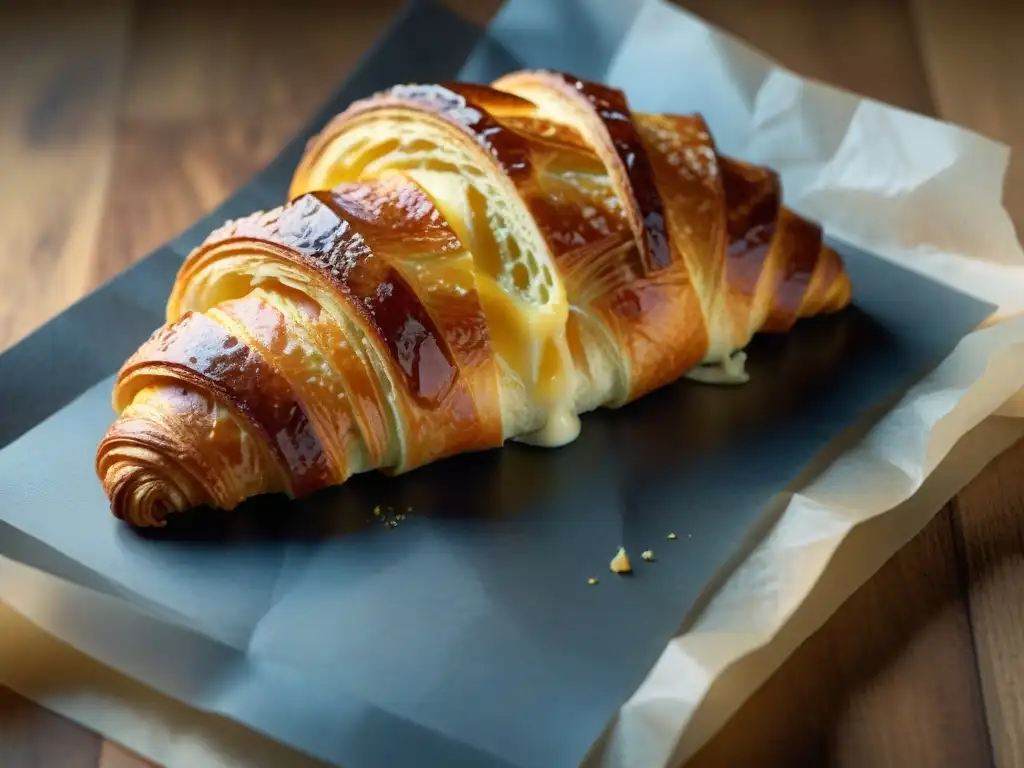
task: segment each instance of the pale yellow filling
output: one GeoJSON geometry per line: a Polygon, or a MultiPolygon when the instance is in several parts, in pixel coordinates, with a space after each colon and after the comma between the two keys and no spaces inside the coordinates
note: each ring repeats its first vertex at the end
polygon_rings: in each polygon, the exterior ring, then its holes
{"type": "Polygon", "coordinates": [[[326,189],[341,183],[380,177],[399,170],[423,189],[467,249],[474,255],[476,284],[496,354],[504,374],[501,393],[503,425],[506,438],[554,448],[572,441],[579,435],[576,372],[565,336],[570,305],[535,222],[523,208],[509,201],[518,197],[511,181],[498,174],[479,169],[476,155],[452,140],[443,129],[428,122],[397,119],[384,126],[378,121],[352,127],[335,140],[317,164],[320,174],[309,179],[309,185],[326,189]]]}

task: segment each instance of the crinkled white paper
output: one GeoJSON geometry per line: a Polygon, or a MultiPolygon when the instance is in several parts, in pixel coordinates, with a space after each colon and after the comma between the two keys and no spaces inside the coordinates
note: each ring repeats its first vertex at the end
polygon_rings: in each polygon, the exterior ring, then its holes
{"type": "MultiPolygon", "coordinates": [[[[614,722],[590,761],[593,765],[645,768],[676,765],[695,752],[809,634],[996,454],[1024,433],[1024,320],[1008,320],[968,336],[939,368],[916,386],[858,442],[797,491],[777,500],[778,518],[770,530],[666,651],[614,722]]],[[[722,152],[776,168],[782,174],[787,205],[823,223],[831,234],[997,305],[1002,317],[1024,309],[1024,254],[1001,200],[1008,149],[973,133],[802,79],[726,35],[661,0],[622,3],[616,35],[594,20],[595,45],[618,47],[605,79],[627,91],[635,111],[702,112],[722,152]]],[[[242,727],[199,713],[99,667],[55,640],[48,644],[15,613],[0,612],[6,648],[0,678],[27,695],[126,744],[169,767],[261,766],[285,753],[242,727]],[[37,666],[9,664],[21,641],[39,658],[50,658],[84,687],[68,690],[37,666]]],[[[511,2],[494,35],[512,49],[518,39],[541,44],[554,26],[530,27],[536,35],[515,35],[524,22],[511,2]]],[[[34,580],[53,577],[3,562],[2,577],[29,590],[34,580]]],[[[574,23],[598,12],[597,4],[580,0],[557,7],[573,7],[574,23]]]]}

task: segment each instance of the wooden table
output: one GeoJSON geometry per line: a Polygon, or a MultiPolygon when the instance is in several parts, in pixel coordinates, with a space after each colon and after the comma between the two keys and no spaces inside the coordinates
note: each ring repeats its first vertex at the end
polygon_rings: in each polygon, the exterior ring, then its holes
{"type": "MultiPolygon", "coordinates": [[[[3,75],[0,121],[0,349],[11,343],[205,213],[270,159],[393,15],[397,0],[342,3],[134,3],[126,0],[80,3],[69,1],[0,9],[0,71],[3,75]]],[[[796,765],[865,766],[1024,766],[1024,443],[999,458],[808,641],[691,764],[698,766],[796,765]]],[[[796,71],[910,109],[960,123],[1024,150],[1024,4],[997,0],[685,0],[684,5],[748,40],[796,71]]],[[[122,749],[8,692],[0,692],[0,763],[7,768],[134,768],[145,763],[122,749]]],[[[1018,158],[1008,180],[1007,199],[1019,227],[1024,227],[1024,160],[1018,158]]],[[[487,18],[496,3],[465,0],[454,5],[476,18],[487,18]]]]}

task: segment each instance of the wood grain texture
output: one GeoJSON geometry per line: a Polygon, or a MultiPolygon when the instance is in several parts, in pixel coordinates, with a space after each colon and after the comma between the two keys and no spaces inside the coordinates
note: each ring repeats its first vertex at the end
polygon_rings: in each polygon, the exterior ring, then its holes
{"type": "Polygon", "coordinates": [[[112,161],[111,180],[91,275],[94,285],[108,279],[177,234],[218,205],[274,157],[303,121],[288,112],[270,112],[259,120],[217,116],[203,119],[130,117],[119,120],[117,147],[112,161]]]}
{"type": "Polygon", "coordinates": [[[97,3],[5,4],[0,9],[0,72],[5,73],[0,108],[0,261],[0,343],[6,346],[57,313],[90,288],[98,231],[108,186],[115,141],[115,114],[124,69],[130,5],[111,0],[97,3]]]}
{"type": "Polygon", "coordinates": [[[969,609],[993,747],[998,766],[1024,766],[1024,481],[1024,448],[1023,444],[1002,456],[952,503],[953,518],[959,537],[959,552],[970,584],[969,609]]]}
{"type": "Polygon", "coordinates": [[[253,3],[242,0],[188,0],[172,3],[137,3],[132,33],[131,66],[126,76],[125,89],[119,111],[120,117],[198,119],[217,116],[244,123],[261,122],[269,113],[288,115],[296,127],[306,120],[344,73],[349,71],[403,5],[402,0],[375,0],[371,3],[312,0],[290,0],[286,3],[253,3]]]}
{"type": "Polygon", "coordinates": [[[0,764],[5,768],[97,768],[102,743],[96,736],[77,725],[40,707],[6,688],[0,688],[0,764]]]}
{"type": "Polygon", "coordinates": [[[97,768],[157,768],[153,763],[126,749],[112,742],[107,741],[102,744],[101,752],[99,756],[97,768]]]}
{"type": "Polygon", "coordinates": [[[677,4],[695,13],[707,21],[732,33],[798,74],[820,80],[913,111],[933,113],[933,102],[917,48],[914,22],[903,0],[859,0],[855,2],[822,2],[810,0],[676,0],[677,4]]]}
{"type": "MultiPolygon", "coordinates": [[[[206,213],[270,159],[395,15],[401,0],[332,3],[301,0],[276,4],[192,1],[170,4],[110,0],[78,5],[69,1],[40,7],[0,5],[0,72],[19,71],[3,80],[0,119],[0,349],[206,213]]],[[[1001,767],[1024,763],[1024,444],[1001,457],[889,563],[795,654],[693,761],[694,766],[972,766],[989,764],[993,750],[1001,767]]],[[[680,0],[679,4],[736,34],[795,71],[912,110],[939,115],[1006,142],[1024,154],[1024,55],[1018,41],[1024,30],[1024,6],[999,0],[872,0],[831,4],[817,0],[680,0]]],[[[5,768],[142,768],[147,762],[8,692],[0,692],[0,764],[5,768]]],[[[1007,199],[1018,226],[1024,225],[1024,177],[1019,159],[1011,166],[1007,199]]],[[[444,0],[468,19],[485,20],[495,11],[497,0],[444,0]]]]}
{"type": "Polygon", "coordinates": [[[383,0],[372,4],[336,3],[299,0],[286,6],[235,2],[141,3],[132,18],[130,64],[116,112],[117,137],[106,209],[91,278],[94,284],[108,279],[207,213],[271,160],[305,122],[400,10],[402,0],[383,0]]]}
{"type": "Polygon", "coordinates": [[[749,700],[709,744],[689,762],[692,768],[727,766],[830,766],[848,768],[925,765],[929,768],[957,768],[987,765],[990,757],[985,715],[976,673],[963,582],[954,557],[953,511],[949,506],[842,607],[820,631],[807,640],[755,696],[749,700]]]}

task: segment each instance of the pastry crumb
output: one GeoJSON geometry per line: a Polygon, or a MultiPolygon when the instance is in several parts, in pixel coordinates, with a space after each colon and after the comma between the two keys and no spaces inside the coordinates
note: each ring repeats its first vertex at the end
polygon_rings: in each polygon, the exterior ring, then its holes
{"type": "Polygon", "coordinates": [[[610,571],[621,574],[626,574],[631,573],[631,565],[627,554],[624,548],[620,547],[617,553],[610,563],[610,571]]]}
{"type": "Polygon", "coordinates": [[[649,562],[654,561],[654,554],[652,550],[644,550],[641,555],[644,560],[649,562]]]}
{"type": "Polygon", "coordinates": [[[678,537],[677,536],[674,532],[670,532],[666,537],[670,540],[674,540],[678,537]]]}
{"type": "Polygon", "coordinates": [[[599,583],[598,579],[594,577],[589,577],[587,583],[590,585],[595,585],[599,583]]]}

